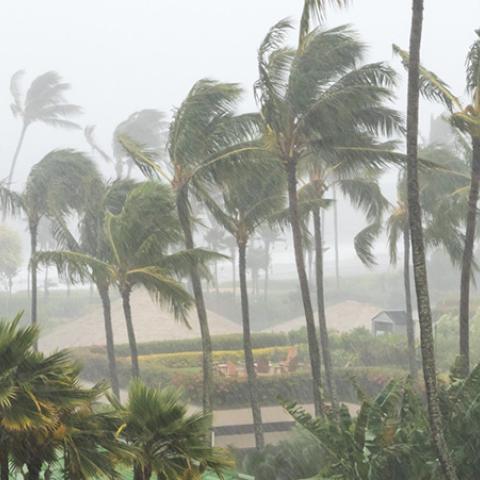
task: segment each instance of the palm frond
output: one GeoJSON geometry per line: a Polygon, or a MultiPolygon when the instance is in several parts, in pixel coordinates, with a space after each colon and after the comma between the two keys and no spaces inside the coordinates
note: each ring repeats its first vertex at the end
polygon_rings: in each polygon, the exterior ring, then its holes
{"type": "Polygon", "coordinates": [[[299,47],[303,46],[304,39],[311,29],[312,20],[316,19],[320,22],[325,21],[327,9],[329,5],[339,8],[346,7],[350,3],[349,0],[305,0],[299,28],[299,47]]]}
{"type": "Polygon", "coordinates": [[[355,250],[359,258],[366,266],[371,267],[377,264],[373,250],[374,243],[380,233],[382,228],[380,223],[374,223],[367,226],[355,236],[354,240],[354,244],[355,250]]]}
{"type": "MultiPolygon", "coordinates": [[[[422,66],[420,66],[420,92],[426,99],[441,103],[444,105],[452,112],[456,109],[462,111],[463,109],[459,99],[451,92],[448,85],[433,72],[428,70],[422,66]]],[[[409,68],[409,54],[396,45],[393,45],[393,52],[400,57],[405,68],[409,68]]]]}

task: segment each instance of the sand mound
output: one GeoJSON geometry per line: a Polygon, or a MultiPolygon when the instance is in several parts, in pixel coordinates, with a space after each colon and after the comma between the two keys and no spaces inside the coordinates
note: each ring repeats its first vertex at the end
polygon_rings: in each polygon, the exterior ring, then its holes
{"type": "MultiPolygon", "coordinates": [[[[132,295],[132,314],[134,322],[137,342],[142,343],[150,341],[171,340],[200,337],[200,332],[196,315],[195,308],[192,309],[189,318],[191,329],[175,320],[171,313],[152,302],[148,294],[141,290],[135,290],[132,295]]],[[[105,345],[105,336],[102,310],[100,306],[92,312],[78,319],[62,325],[40,339],[40,348],[44,351],[51,351],[58,348],[70,348],[82,346],[99,345],[105,345]]],[[[233,322],[209,310],[208,315],[211,335],[218,335],[236,333],[241,333],[241,327],[233,322]]],[[[112,302],[112,320],[116,344],[128,343],[121,301],[119,299],[112,302]]]]}
{"type": "MultiPolygon", "coordinates": [[[[383,309],[374,305],[353,301],[346,301],[326,308],[327,323],[329,330],[333,330],[341,332],[345,332],[362,327],[369,329],[371,328],[371,319],[383,309]]],[[[305,317],[301,316],[286,322],[284,322],[272,328],[267,329],[264,331],[279,332],[288,332],[293,330],[297,330],[305,325],[305,317]]]]}

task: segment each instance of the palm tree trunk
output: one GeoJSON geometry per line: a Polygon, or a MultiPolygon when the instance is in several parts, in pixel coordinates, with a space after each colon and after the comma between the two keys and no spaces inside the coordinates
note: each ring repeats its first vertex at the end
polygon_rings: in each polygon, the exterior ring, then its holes
{"type": "Polygon", "coordinates": [[[136,341],[134,328],[132,318],[130,300],[130,296],[131,292],[130,288],[126,287],[125,289],[121,290],[122,303],[126,325],[131,357],[132,373],[132,377],[136,378],[140,377],[140,370],[139,366],[137,345],[136,341]]]}
{"type": "Polygon", "coordinates": [[[42,467],[42,462],[36,459],[33,460],[33,461],[27,464],[27,467],[28,471],[26,475],[26,480],[39,480],[42,467]]]}
{"type": "MultiPolygon", "coordinates": [[[[31,323],[34,327],[38,322],[37,315],[37,296],[38,292],[37,287],[37,272],[38,266],[36,258],[37,246],[38,222],[35,220],[29,222],[30,237],[31,245],[31,258],[30,265],[31,277],[30,275],[31,283],[31,323]]],[[[36,341],[34,347],[36,351],[38,346],[36,341]]]]}
{"type": "MultiPolygon", "coordinates": [[[[193,292],[201,334],[203,356],[202,360],[203,376],[203,409],[206,414],[212,411],[213,373],[212,345],[211,340],[206,309],[203,293],[200,275],[196,265],[192,265],[190,269],[190,274],[193,292]]],[[[185,245],[188,251],[194,247],[193,235],[191,225],[191,217],[188,202],[188,191],[185,186],[183,191],[178,192],[177,199],[177,208],[180,221],[184,233],[185,241],[185,245]]]]}
{"type": "Polygon", "coordinates": [[[6,451],[1,451],[0,449],[0,480],[9,480],[9,459],[8,452],[6,451]]]}
{"type": "Polygon", "coordinates": [[[480,174],[480,139],[472,138],[473,154],[471,170],[471,177],[466,224],[465,244],[463,253],[461,273],[460,296],[459,321],[460,341],[459,350],[461,358],[461,366],[464,376],[467,376],[470,368],[469,327],[469,305],[472,265],[473,259],[476,225],[477,207],[479,194],[480,174]]]}
{"type": "Polygon", "coordinates": [[[49,270],[48,265],[45,265],[44,278],[44,297],[47,298],[48,298],[49,294],[48,277],[49,270]]]}
{"type": "Polygon", "coordinates": [[[19,138],[15,152],[12,160],[10,169],[7,181],[7,185],[10,189],[11,187],[11,182],[12,182],[15,169],[18,158],[22,147],[26,132],[28,126],[24,123],[22,127],[21,133],[19,138]]]}
{"type": "Polygon", "coordinates": [[[309,353],[313,384],[313,396],[315,412],[317,416],[322,415],[323,411],[323,402],[321,392],[321,361],[314,316],[305,266],[304,257],[304,248],[298,210],[297,191],[296,164],[294,159],[289,159],[287,164],[288,188],[289,210],[295,256],[296,267],[305,315],[309,353]]]}
{"type": "Polygon", "coordinates": [[[112,392],[120,400],[120,392],[116,364],[114,341],[114,336],[111,315],[111,307],[109,295],[108,286],[97,283],[97,289],[102,303],[106,340],[106,346],[110,377],[112,392]]]}
{"type": "Polygon", "coordinates": [[[270,241],[266,239],[265,244],[265,267],[264,288],[264,301],[266,305],[268,301],[269,276],[270,254],[270,241]]]}
{"type": "Polygon", "coordinates": [[[236,249],[237,248],[233,247],[231,256],[232,260],[232,280],[233,296],[235,299],[236,293],[236,249]]]}
{"type": "Polygon", "coordinates": [[[314,227],[315,255],[317,299],[319,327],[321,347],[323,357],[326,381],[332,406],[334,412],[338,412],[338,406],[335,381],[333,373],[333,367],[331,358],[325,308],[324,293],[323,247],[321,224],[320,212],[318,208],[313,211],[314,227]]]}
{"type": "Polygon", "coordinates": [[[407,338],[409,362],[409,371],[413,381],[417,378],[417,368],[415,342],[415,328],[413,318],[411,293],[410,270],[410,240],[408,227],[403,231],[404,251],[404,260],[403,273],[404,279],[405,301],[407,321],[406,327],[407,331],[407,338]]]}
{"type": "Polygon", "coordinates": [[[256,448],[261,451],[264,447],[264,440],[261,410],[258,399],[258,394],[251,335],[250,324],[246,267],[246,241],[238,241],[239,263],[239,269],[240,287],[242,316],[243,334],[243,340],[245,363],[253,421],[256,448]]]}
{"type": "Polygon", "coordinates": [[[334,240],[335,262],[335,267],[336,285],[338,289],[340,286],[340,282],[339,259],[339,246],[338,223],[338,208],[336,188],[333,184],[333,198],[334,202],[333,205],[334,227],[334,240]]]}
{"type": "Polygon", "coordinates": [[[457,480],[457,475],[446,442],[443,431],[443,421],[440,409],[437,387],[432,320],[426,268],[418,178],[418,135],[420,52],[423,22],[423,14],[424,4],[423,0],[413,0],[411,29],[410,36],[410,59],[408,75],[407,135],[407,188],[408,210],[411,238],[413,263],[420,327],[420,339],[430,425],[433,443],[436,448],[441,466],[447,480],[457,480]]]}

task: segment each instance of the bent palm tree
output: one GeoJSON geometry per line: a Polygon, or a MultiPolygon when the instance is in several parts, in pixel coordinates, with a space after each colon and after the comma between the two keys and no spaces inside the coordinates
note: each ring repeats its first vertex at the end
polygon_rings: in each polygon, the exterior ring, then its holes
{"type": "MultiPolygon", "coordinates": [[[[422,150],[421,155],[423,159],[436,162],[434,168],[423,169],[419,173],[419,180],[422,186],[421,193],[422,217],[425,233],[425,241],[427,246],[436,247],[440,246],[445,249],[454,265],[461,262],[463,247],[463,240],[459,230],[466,205],[461,196],[456,194],[463,188],[468,177],[464,162],[456,157],[454,153],[447,148],[438,146],[431,146],[422,150]]],[[[387,236],[391,263],[396,264],[398,255],[397,246],[401,238],[403,245],[403,271],[406,309],[407,317],[407,339],[409,355],[409,368],[412,378],[416,378],[417,374],[415,339],[415,329],[413,321],[410,279],[410,236],[408,222],[408,212],[406,194],[406,178],[402,171],[397,184],[397,201],[387,221],[387,236]]]]}
{"type": "Polygon", "coordinates": [[[131,355],[133,378],[140,375],[136,338],[129,296],[136,285],[146,289],[157,302],[168,305],[177,319],[186,323],[186,315],[191,303],[191,297],[177,279],[188,272],[192,264],[205,271],[202,262],[209,260],[213,255],[201,249],[187,250],[169,254],[167,252],[181,240],[180,226],[174,213],[174,204],[169,189],[161,184],[146,183],[134,189],[128,196],[122,211],[117,215],[107,214],[105,222],[105,239],[109,254],[109,259],[102,259],[83,253],[68,251],[38,253],[37,259],[47,263],[54,263],[61,272],[70,269],[77,275],[84,278],[93,275],[117,287],[121,295],[131,355]]]}
{"type": "MultiPolygon", "coordinates": [[[[460,342],[459,348],[462,359],[464,375],[468,374],[470,363],[469,319],[470,315],[470,285],[472,278],[473,255],[475,239],[477,208],[480,186],[480,31],[477,31],[477,38],[471,47],[467,56],[467,92],[472,96],[469,105],[463,105],[459,99],[449,89],[448,85],[435,74],[420,65],[419,69],[420,81],[420,92],[427,98],[444,104],[449,110],[451,124],[470,139],[472,148],[472,154],[468,208],[466,216],[466,229],[461,274],[459,316],[460,342]]],[[[394,51],[400,55],[405,66],[411,68],[411,56],[394,45],[394,51]]]]}
{"type": "Polygon", "coordinates": [[[428,285],[423,234],[418,175],[419,96],[422,83],[420,79],[420,56],[423,22],[424,0],[413,0],[409,50],[408,91],[407,108],[407,188],[408,215],[410,230],[420,328],[420,339],[423,365],[423,369],[432,437],[445,477],[449,480],[457,480],[457,475],[446,442],[443,430],[443,424],[439,402],[437,385],[431,310],[428,285]]]}
{"type": "MultiPolygon", "coordinates": [[[[119,140],[124,148],[144,173],[150,175],[154,172],[158,175],[169,180],[175,193],[177,211],[184,235],[185,246],[188,251],[194,249],[194,220],[191,209],[191,196],[197,194],[197,190],[212,181],[212,173],[219,162],[227,162],[260,150],[259,146],[252,145],[252,137],[258,133],[258,115],[252,114],[234,115],[235,107],[243,92],[237,84],[227,84],[204,79],[197,82],[177,110],[171,123],[167,142],[169,158],[165,163],[157,163],[150,153],[126,136],[120,136],[119,140]]],[[[202,340],[203,362],[203,406],[205,411],[210,411],[212,407],[212,384],[213,380],[212,359],[212,348],[207,315],[200,274],[197,267],[194,263],[191,267],[190,275],[202,340]]]]}
{"type": "MultiPolygon", "coordinates": [[[[136,186],[135,182],[127,179],[110,183],[100,183],[88,200],[88,205],[81,216],[78,228],[80,233],[79,240],[72,234],[67,225],[61,218],[55,218],[53,222],[55,227],[55,236],[61,249],[89,255],[100,260],[107,261],[111,256],[105,236],[105,218],[108,213],[119,214],[122,209],[129,192],[136,186]]],[[[68,275],[70,281],[75,282],[83,279],[83,274],[87,275],[89,281],[95,284],[102,304],[105,332],[107,354],[111,386],[114,394],[119,397],[119,384],[116,365],[114,342],[114,334],[111,316],[111,308],[109,291],[112,286],[109,277],[104,275],[102,269],[88,268],[78,273],[75,269],[75,263],[69,264],[68,257],[62,257],[61,253],[50,252],[46,254],[49,261],[55,260],[55,264],[63,266],[57,273],[68,275]]],[[[39,261],[44,261],[41,252],[38,257],[39,261]]]]}
{"type": "Polygon", "coordinates": [[[37,270],[38,264],[36,257],[38,238],[38,230],[41,219],[45,217],[54,218],[64,218],[73,211],[82,212],[91,196],[101,182],[99,174],[93,163],[83,154],[73,150],[68,149],[52,151],[33,167],[28,177],[24,192],[20,194],[5,188],[2,197],[4,205],[12,202],[16,205],[17,209],[26,215],[30,234],[31,252],[30,270],[31,274],[31,324],[37,324],[37,270]]]}
{"type": "Polygon", "coordinates": [[[227,452],[210,446],[210,436],[209,427],[211,422],[210,415],[200,414],[188,415],[186,407],[181,401],[179,392],[171,388],[157,389],[149,388],[138,380],[130,385],[128,401],[125,406],[113,401],[118,417],[122,424],[119,429],[121,437],[137,456],[134,465],[134,480],[149,480],[153,474],[163,480],[174,480],[182,478],[198,478],[207,469],[213,470],[221,477],[224,470],[231,465],[227,452]]]}
{"type": "Polygon", "coordinates": [[[20,83],[25,71],[19,70],[11,78],[10,90],[13,97],[11,109],[15,117],[19,117],[22,121],[22,128],[19,140],[12,160],[6,186],[11,187],[16,165],[27,130],[30,125],[37,122],[52,126],[65,128],[76,129],[81,128],[68,118],[81,114],[81,109],[78,105],[68,104],[63,94],[70,89],[70,85],[64,82],[58,73],[53,71],[47,72],[37,77],[31,84],[25,95],[22,94],[20,83]]]}
{"type": "Polygon", "coordinates": [[[298,195],[300,209],[304,215],[313,214],[314,232],[315,270],[319,329],[327,387],[334,411],[338,412],[338,406],[328,334],[325,306],[323,255],[324,246],[320,210],[335,206],[336,198],[328,198],[326,194],[338,188],[354,207],[364,212],[368,225],[354,237],[354,246],[360,260],[368,267],[372,266],[375,262],[371,249],[372,240],[381,223],[384,211],[388,204],[381,191],[377,181],[382,170],[357,169],[351,173],[349,165],[344,172],[345,166],[340,161],[330,165],[326,162],[322,165],[313,165],[311,170],[309,183],[299,190],[298,195]]]}
{"type": "Polygon", "coordinates": [[[318,29],[306,35],[298,49],[294,50],[284,46],[284,40],[291,26],[289,22],[284,20],[275,25],[266,36],[260,47],[258,57],[260,77],[255,86],[256,96],[265,126],[265,145],[282,165],[288,180],[289,207],[297,271],[305,314],[316,411],[320,412],[320,357],[313,312],[303,253],[304,242],[300,225],[297,186],[298,175],[312,156],[322,161],[340,156],[353,169],[360,164],[381,164],[389,157],[396,157],[391,150],[391,145],[385,146],[372,141],[371,135],[381,131],[389,135],[398,125],[400,121],[398,114],[383,105],[393,96],[391,88],[395,82],[395,75],[392,69],[381,63],[353,67],[361,64],[364,48],[350,29],[344,26],[328,30],[318,29]],[[337,132],[348,132],[339,140],[337,132]]]}
{"type": "Polygon", "coordinates": [[[217,183],[223,199],[221,206],[206,193],[202,199],[219,224],[223,226],[235,239],[237,244],[242,316],[244,356],[254,428],[256,448],[260,451],[264,446],[264,440],[261,410],[258,397],[256,373],[252,345],[247,281],[246,271],[247,267],[247,250],[250,239],[257,229],[271,220],[276,212],[281,208],[284,198],[284,182],[278,164],[272,164],[270,169],[265,165],[253,165],[247,168],[243,165],[238,169],[225,172],[217,171],[217,183]]]}

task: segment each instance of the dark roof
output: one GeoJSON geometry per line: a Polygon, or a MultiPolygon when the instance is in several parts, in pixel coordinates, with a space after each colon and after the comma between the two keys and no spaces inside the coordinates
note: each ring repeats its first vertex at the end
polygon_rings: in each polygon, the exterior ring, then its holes
{"type": "Polygon", "coordinates": [[[378,317],[383,314],[385,314],[390,318],[392,322],[398,325],[405,325],[407,321],[407,316],[405,311],[397,310],[386,310],[380,312],[372,318],[372,322],[373,321],[378,317]]]}

